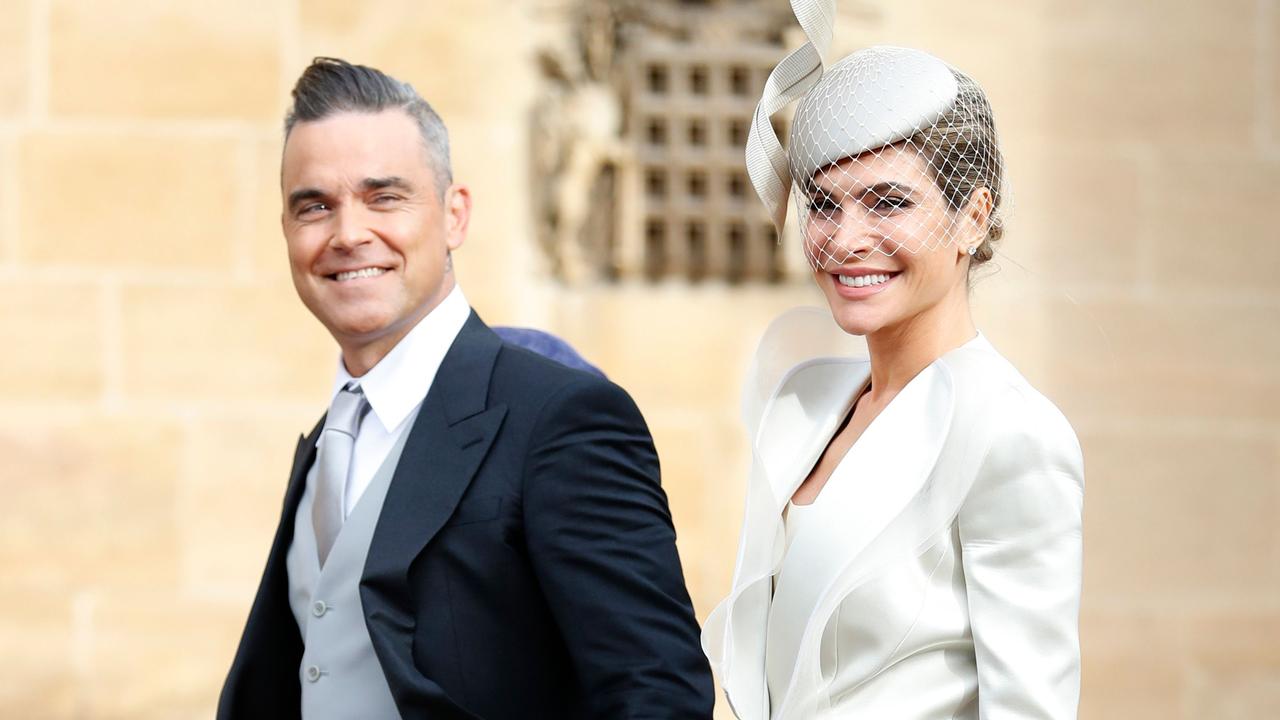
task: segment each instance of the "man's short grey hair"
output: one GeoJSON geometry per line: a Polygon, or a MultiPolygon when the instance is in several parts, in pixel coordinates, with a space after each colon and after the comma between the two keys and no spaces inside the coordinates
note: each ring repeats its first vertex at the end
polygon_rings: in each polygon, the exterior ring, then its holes
{"type": "Polygon", "coordinates": [[[448,132],[440,117],[412,86],[371,67],[353,64],[337,58],[317,57],[302,73],[292,91],[293,104],[285,118],[285,140],[297,123],[321,120],[342,112],[376,113],[391,109],[402,109],[417,123],[437,188],[437,192],[441,197],[452,182],[448,132]]]}

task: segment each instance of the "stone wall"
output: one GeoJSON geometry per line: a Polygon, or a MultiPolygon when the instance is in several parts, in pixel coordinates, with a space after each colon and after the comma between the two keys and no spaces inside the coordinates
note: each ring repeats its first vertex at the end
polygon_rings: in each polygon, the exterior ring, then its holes
{"type": "MultiPolygon", "coordinates": [[[[233,0],[170,3],[7,0],[0,10],[0,338],[0,569],[0,716],[30,718],[208,718],[253,595],[274,525],[294,440],[320,413],[336,359],[332,343],[292,294],[279,229],[279,121],[292,80],[312,55],[337,55],[383,68],[414,83],[438,108],[453,132],[456,175],[471,184],[477,201],[471,238],[458,256],[460,278],[473,303],[489,322],[540,326],[564,335],[635,395],[655,431],[694,602],[704,617],[729,584],[746,456],[737,420],[737,386],[756,338],[772,316],[793,304],[821,302],[809,288],[666,284],[566,289],[549,281],[529,224],[526,113],[534,98],[533,42],[556,25],[551,1],[233,0]]],[[[999,273],[979,283],[974,297],[985,333],[1069,414],[1082,439],[1087,465],[1083,718],[1264,718],[1280,702],[1280,260],[1280,0],[969,3],[844,1],[840,43],[888,42],[931,49],[977,77],[990,91],[1008,151],[1016,201],[999,273]]]]}

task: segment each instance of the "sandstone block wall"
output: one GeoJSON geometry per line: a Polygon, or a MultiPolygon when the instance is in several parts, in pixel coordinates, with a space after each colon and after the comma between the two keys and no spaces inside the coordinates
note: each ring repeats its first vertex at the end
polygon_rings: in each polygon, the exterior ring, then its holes
{"type": "MultiPolygon", "coordinates": [[[[0,418],[0,716],[30,718],[208,718],[266,557],[294,441],[320,414],[335,362],[333,344],[293,295],[279,231],[279,123],[293,79],[312,55],[337,55],[381,67],[414,83],[451,125],[456,175],[474,188],[476,220],[457,264],[469,298],[490,323],[537,325],[564,336],[634,394],[655,432],[694,602],[704,617],[729,583],[747,458],[737,419],[738,385],[755,340],[773,315],[794,304],[821,302],[809,288],[666,284],[567,289],[549,282],[530,225],[526,113],[536,95],[533,42],[556,27],[551,3],[504,1],[187,0],[173,3],[7,0],[0,11],[0,418]]],[[[929,48],[985,82],[996,106],[1014,187],[1014,210],[999,272],[978,284],[975,300],[984,332],[1069,414],[1082,439],[1087,468],[1083,718],[1261,719],[1280,703],[1280,265],[1280,0],[971,3],[842,1],[841,44],[884,42],[929,48]]]]}

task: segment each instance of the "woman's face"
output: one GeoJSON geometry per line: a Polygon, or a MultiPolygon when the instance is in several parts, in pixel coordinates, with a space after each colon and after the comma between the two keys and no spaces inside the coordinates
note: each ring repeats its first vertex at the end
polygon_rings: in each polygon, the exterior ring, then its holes
{"type": "Polygon", "coordinates": [[[967,303],[968,247],[980,241],[973,213],[952,211],[929,173],[923,158],[914,147],[901,143],[837,162],[816,172],[807,194],[803,229],[806,256],[814,269],[815,279],[829,302],[835,320],[848,334],[867,335],[894,328],[946,303],[967,303]]]}

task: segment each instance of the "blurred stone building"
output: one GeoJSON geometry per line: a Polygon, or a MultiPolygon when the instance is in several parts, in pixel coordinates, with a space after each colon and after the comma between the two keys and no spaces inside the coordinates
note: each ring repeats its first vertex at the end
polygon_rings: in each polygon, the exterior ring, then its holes
{"type": "MultiPolygon", "coordinates": [[[[476,196],[471,236],[456,258],[467,297],[488,322],[538,326],[563,335],[634,395],[655,433],[693,600],[704,617],[730,583],[747,457],[737,418],[738,386],[756,340],[771,317],[796,304],[820,304],[794,242],[776,243],[741,169],[742,125],[769,67],[799,40],[785,1],[397,0],[186,0],[170,3],[7,0],[0,9],[0,338],[0,498],[0,718],[208,718],[248,609],[277,518],[293,442],[321,413],[337,356],[331,341],[293,296],[280,232],[278,178],[282,115],[292,81],[313,55],[335,55],[380,67],[415,84],[451,128],[456,175],[476,196]]],[[[974,289],[979,323],[988,337],[1067,413],[1081,436],[1087,465],[1083,718],[1271,718],[1280,700],[1280,283],[1280,243],[1272,217],[1280,195],[1280,0],[1053,2],[839,0],[838,53],[876,42],[923,47],[964,69],[988,88],[1004,142],[1015,202],[998,269],[974,289]]]]}
{"type": "Polygon", "coordinates": [[[768,75],[784,50],[786,30],[793,25],[789,4],[772,0],[741,2],[656,2],[593,0],[560,6],[564,28],[539,51],[545,82],[534,105],[532,145],[536,231],[550,258],[553,277],[566,282],[682,279],[686,281],[780,281],[787,276],[774,227],[751,193],[742,152],[755,106],[768,75]]]}

